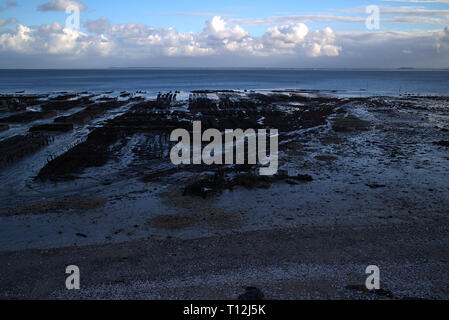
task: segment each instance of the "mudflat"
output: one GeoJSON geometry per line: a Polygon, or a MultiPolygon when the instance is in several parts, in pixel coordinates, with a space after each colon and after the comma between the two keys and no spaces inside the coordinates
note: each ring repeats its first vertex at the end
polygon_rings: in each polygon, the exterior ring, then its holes
{"type": "Polygon", "coordinates": [[[251,92],[231,91],[192,92],[186,99],[177,98],[177,93],[162,94],[156,99],[145,99],[132,94],[117,98],[89,95],[50,98],[22,99],[39,105],[75,126],[70,132],[42,132],[26,134],[31,126],[44,125],[52,119],[16,124],[2,134],[2,207],[0,211],[0,294],[2,298],[49,298],[100,299],[123,298],[152,299],[229,299],[238,296],[247,285],[259,288],[268,299],[448,299],[448,268],[449,148],[449,98],[441,96],[419,96],[344,98],[300,91],[251,92]],[[273,177],[260,177],[256,166],[173,166],[168,157],[171,146],[170,133],[175,128],[191,128],[192,121],[201,121],[204,128],[279,129],[279,172],[273,177]],[[382,291],[372,293],[363,290],[368,265],[378,265],[381,271],[382,291]],[[81,270],[81,291],[73,292],[65,289],[65,267],[76,264],[81,270]],[[78,121],[84,109],[95,110],[95,118],[78,121]],[[101,113],[97,104],[112,104],[101,113]],[[19,153],[15,143],[23,147],[19,153]]]}

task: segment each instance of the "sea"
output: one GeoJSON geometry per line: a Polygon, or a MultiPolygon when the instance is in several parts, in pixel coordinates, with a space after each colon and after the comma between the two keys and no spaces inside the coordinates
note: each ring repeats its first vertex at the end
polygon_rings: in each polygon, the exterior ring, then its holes
{"type": "Polygon", "coordinates": [[[315,90],[340,96],[395,96],[407,94],[418,94],[445,95],[449,94],[449,71],[431,70],[329,70],[241,69],[118,69],[74,70],[36,70],[17,70],[0,70],[0,93],[24,93],[29,94],[63,92],[87,92],[99,93],[109,91],[128,92],[144,91],[150,95],[155,95],[159,92],[167,92],[172,91],[189,92],[197,90],[262,90],[285,89],[315,90]]]}

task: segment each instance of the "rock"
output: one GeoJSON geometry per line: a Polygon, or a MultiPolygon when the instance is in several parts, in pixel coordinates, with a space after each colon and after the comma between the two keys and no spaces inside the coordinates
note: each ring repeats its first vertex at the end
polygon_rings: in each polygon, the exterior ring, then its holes
{"type": "Polygon", "coordinates": [[[377,294],[376,295],[380,296],[384,296],[392,299],[393,297],[394,299],[394,296],[392,292],[387,290],[381,289],[377,290],[373,290],[369,293],[377,294]]]}
{"type": "Polygon", "coordinates": [[[88,105],[92,103],[92,101],[87,97],[75,98],[78,96],[69,95],[71,96],[65,96],[57,97],[49,101],[42,105],[41,104],[41,109],[44,111],[63,110],[68,110],[76,107],[80,107],[88,105]]]}
{"type": "Polygon", "coordinates": [[[190,184],[185,187],[183,194],[185,196],[199,196],[205,198],[209,196],[217,193],[222,190],[226,188],[227,183],[223,177],[219,173],[214,175],[209,175],[199,179],[190,184]]]}
{"type": "Polygon", "coordinates": [[[387,290],[382,289],[376,290],[377,289],[372,290],[368,290],[365,285],[349,285],[344,288],[348,290],[358,291],[363,293],[372,294],[383,297],[386,297],[392,299],[394,298],[394,296],[392,292],[387,290]]]}
{"type": "Polygon", "coordinates": [[[339,132],[344,132],[360,130],[367,130],[370,128],[371,124],[370,122],[362,120],[354,116],[347,116],[349,117],[335,119],[332,124],[333,130],[339,132]]]}
{"type": "Polygon", "coordinates": [[[87,238],[88,236],[82,233],[76,233],[76,236],[84,238],[87,238]]]}
{"type": "Polygon", "coordinates": [[[48,124],[38,125],[34,126],[29,129],[29,132],[67,132],[72,131],[74,127],[73,124],[67,124],[69,123],[65,124],[48,124]]]}
{"type": "Polygon", "coordinates": [[[265,189],[269,188],[270,184],[268,183],[270,182],[268,177],[264,176],[258,176],[254,174],[250,173],[246,174],[238,175],[233,179],[232,184],[236,186],[242,186],[246,188],[251,190],[256,188],[265,189]]]}
{"type": "Polygon", "coordinates": [[[449,141],[440,141],[438,142],[434,142],[434,146],[435,145],[446,147],[449,147],[449,141]]]}
{"type": "Polygon", "coordinates": [[[293,178],[300,181],[311,182],[314,180],[312,176],[308,175],[303,175],[299,174],[293,178]]]}
{"type": "Polygon", "coordinates": [[[25,136],[23,135],[17,135],[2,141],[0,141],[0,168],[6,165],[13,163],[26,156],[35,152],[40,149],[49,144],[50,139],[49,138],[39,134],[29,134],[25,136]]]}
{"type": "Polygon", "coordinates": [[[27,123],[32,122],[38,120],[48,119],[57,115],[56,114],[55,112],[25,112],[23,113],[17,114],[10,116],[9,117],[0,119],[0,122],[9,123],[27,123]]]}
{"type": "Polygon", "coordinates": [[[384,188],[386,187],[386,185],[376,184],[367,184],[365,185],[373,189],[384,188]]]}
{"type": "Polygon", "coordinates": [[[238,174],[233,177],[228,177],[222,173],[218,173],[211,175],[204,176],[194,181],[185,187],[183,194],[185,196],[197,196],[205,198],[219,193],[226,189],[231,190],[235,187],[240,186],[250,190],[253,189],[268,189],[272,183],[279,182],[285,182],[291,185],[296,185],[300,182],[310,182],[314,180],[312,176],[299,174],[296,176],[289,176],[285,171],[281,171],[276,175],[271,177],[267,176],[260,176],[250,172],[238,174]]]}
{"type": "Polygon", "coordinates": [[[273,179],[278,181],[282,181],[287,180],[285,181],[289,184],[294,184],[295,181],[307,182],[311,182],[314,180],[312,176],[305,174],[306,175],[299,174],[295,176],[289,176],[288,173],[283,170],[282,170],[278,172],[278,174],[273,177],[273,179]]]}
{"type": "Polygon", "coordinates": [[[319,161],[327,162],[331,162],[337,160],[338,160],[338,158],[334,156],[320,155],[321,156],[316,156],[315,159],[319,161]]]}
{"type": "Polygon", "coordinates": [[[113,151],[108,147],[117,142],[122,135],[122,131],[112,128],[101,127],[94,130],[88,135],[87,140],[76,145],[61,155],[55,158],[49,159],[49,162],[39,171],[38,178],[42,181],[68,181],[76,179],[76,174],[83,172],[83,170],[89,167],[100,167],[106,164],[113,151]]]}
{"type": "Polygon", "coordinates": [[[247,301],[255,301],[262,300],[264,299],[264,295],[260,289],[253,287],[247,287],[243,289],[247,290],[242,294],[238,296],[238,300],[247,301]]]}
{"type": "Polygon", "coordinates": [[[14,98],[9,101],[9,103],[8,107],[11,111],[24,110],[26,109],[27,105],[19,100],[19,99],[14,98]]]}
{"type": "Polygon", "coordinates": [[[121,107],[126,103],[123,101],[117,101],[113,100],[115,101],[99,103],[89,106],[82,110],[76,113],[66,116],[59,117],[54,120],[54,122],[67,123],[77,123],[84,124],[89,122],[92,120],[102,116],[109,110],[115,109],[121,107]]]}

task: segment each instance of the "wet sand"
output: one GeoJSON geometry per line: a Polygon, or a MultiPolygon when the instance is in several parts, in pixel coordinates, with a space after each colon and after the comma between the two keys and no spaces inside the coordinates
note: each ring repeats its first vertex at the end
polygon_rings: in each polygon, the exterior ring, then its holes
{"type": "Polygon", "coordinates": [[[413,223],[390,226],[316,227],[305,226],[301,227],[238,233],[230,236],[221,236],[191,240],[172,239],[168,240],[145,240],[116,244],[75,247],[61,249],[31,250],[6,253],[0,253],[2,264],[1,297],[9,299],[228,299],[235,299],[237,295],[243,293],[242,286],[256,286],[262,291],[267,299],[448,299],[447,244],[448,235],[447,218],[421,226],[413,223]],[[378,295],[352,289],[365,283],[364,269],[374,263],[381,268],[381,287],[389,296],[378,295]],[[66,290],[64,286],[65,266],[75,264],[81,269],[81,291],[75,292],[66,290]]]}
{"type": "MultiPolygon", "coordinates": [[[[45,137],[46,143],[9,158],[1,171],[4,184],[0,214],[0,262],[3,266],[0,278],[0,296],[6,298],[50,298],[229,299],[242,292],[241,286],[257,286],[270,299],[359,299],[448,298],[448,266],[449,150],[445,143],[449,138],[449,98],[443,97],[406,96],[400,97],[344,98],[291,91],[271,92],[194,92],[185,100],[167,94],[150,101],[123,93],[107,102],[85,95],[91,101],[85,109],[75,102],[63,107],[66,97],[42,102],[43,106],[74,125],[73,132],[55,133],[51,130],[32,137],[45,137]],[[174,167],[167,158],[170,144],[167,138],[173,128],[191,127],[191,120],[201,120],[206,128],[280,128],[280,170],[276,177],[263,179],[254,173],[257,168],[232,166],[221,168],[201,166],[174,167]],[[381,267],[382,287],[390,294],[380,295],[357,290],[365,281],[365,268],[372,264],[381,267]],[[64,290],[64,268],[70,264],[79,265],[82,275],[82,291],[75,293],[64,290]],[[113,103],[100,113],[96,103],[113,103]],[[95,114],[96,119],[84,118],[88,114],[95,114]]],[[[12,129],[13,135],[49,120],[35,120],[30,123],[17,125],[2,133],[2,143],[11,138],[5,135],[12,129]]],[[[5,111],[5,117],[14,115],[5,111]]]]}

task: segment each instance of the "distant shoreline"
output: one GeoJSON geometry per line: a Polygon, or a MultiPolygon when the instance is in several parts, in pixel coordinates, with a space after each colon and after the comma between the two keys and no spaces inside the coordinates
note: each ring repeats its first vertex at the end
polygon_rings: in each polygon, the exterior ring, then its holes
{"type": "Polygon", "coordinates": [[[174,71],[178,70],[183,71],[195,70],[208,71],[206,70],[215,71],[288,71],[339,71],[343,72],[345,71],[352,72],[350,71],[363,72],[363,71],[370,72],[374,72],[379,71],[379,72],[412,71],[431,71],[440,72],[449,71],[449,68],[415,68],[411,67],[389,68],[280,68],[272,67],[274,68],[254,67],[179,67],[108,67],[104,68],[0,68],[0,71],[23,70],[32,70],[41,71],[52,70],[69,71],[110,70],[141,70],[174,71]]]}

